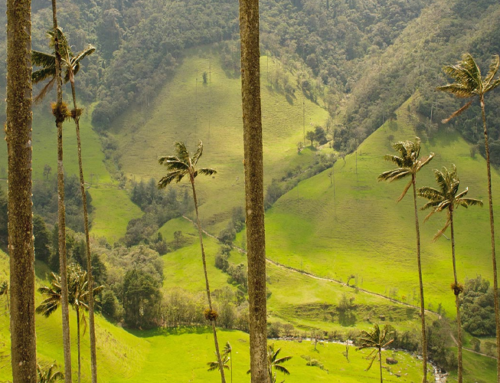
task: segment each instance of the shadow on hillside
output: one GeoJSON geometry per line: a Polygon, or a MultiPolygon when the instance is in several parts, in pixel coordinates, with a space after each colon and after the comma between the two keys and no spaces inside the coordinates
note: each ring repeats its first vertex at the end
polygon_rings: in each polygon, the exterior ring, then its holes
{"type": "MultiPolygon", "coordinates": [[[[207,326],[207,327],[194,327],[187,327],[165,328],[159,328],[148,330],[144,330],[128,329],[124,328],[124,330],[133,335],[137,337],[143,338],[147,338],[161,336],[175,336],[189,334],[212,334],[212,328],[207,326]]],[[[234,330],[224,330],[226,332],[230,332],[234,330]]],[[[217,331],[221,331],[220,327],[217,331]]]]}

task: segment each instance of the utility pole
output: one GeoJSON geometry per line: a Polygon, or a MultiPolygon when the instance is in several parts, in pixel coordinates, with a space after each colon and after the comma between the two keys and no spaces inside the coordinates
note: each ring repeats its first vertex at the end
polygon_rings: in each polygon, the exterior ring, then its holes
{"type": "Polygon", "coordinates": [[[305,146],[306,135],[305,132],[305,101],[303,97],[303,138],[304,148],[305,146]]]}
{"type": "Polygon", "coordinates": [[[209,79],[208,83],[209,93],[209,103],[208,107],[209,111],[208,126],[208,144],[210,141],[210,137],[211,119],[211,57],[209,60],[209,79]]]}

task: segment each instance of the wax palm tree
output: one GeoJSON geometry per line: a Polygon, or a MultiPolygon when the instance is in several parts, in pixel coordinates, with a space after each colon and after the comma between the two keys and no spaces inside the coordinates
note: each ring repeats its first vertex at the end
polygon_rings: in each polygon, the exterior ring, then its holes
{"type": "MultiPolygon", "coordinates": [[[[277,375],[276,371],[280,372],[286,375],[291,375],[288,369],[281,365],[292,358],[292,356],[288,356],[280,358],[277,358],[282,348],[278,348],[275,352],[274,344],[268,346],[267,358],[268,360],[268,373],[269,379],[271,383],[276,383],[277,379],[277,375]]],[[[283,380],[281,383],[285,382],[283,380]]]]}
{"type": "Polygon", "coordinates": [[[42,368],[38,363],[37,366],[37,383],[53,383],[61,379],[64,379],[64,374],[56,369],[59,367],[54,363],[44,368],[42,368]]]}
{"type": "Polygon", "coordinates": [[[197,169],[196,166],[203,152],[203,145],[200,140],[197,150],[191,158],[184,143],[180,142],[175,143],[176,156],[164,156],[159,158],[159,163],[167,167],[167,174],[158,181],[158,188],[165,188],[173,182],[179,183],[185,176],[188,176],[192,187],[193,199],[195,207],[197,225],[200,243],[201,251],[206,287],[206,291],[209,307],[205,312],[206,319],[211,321],[212,326],[215,346],[219,369],[221,376],[221,382],[225,383],[225,378],[223,364],[218,345],[216,326],[217,312],[213,310],[207,270],[205,253],[203,243],[202,231],[199,217],[197,196],[195,186],[195,178],[200,174],[210,176],[216,174],[216,170],[209,168],[205,168],[197,169]]]}
{"type": "Polygon", "coordinates": [[[10,298],[11,302],[10,323],[12,377],[14,382],[36,383],[36,342],[35,319],[35,281],[33,239],[32,198],[32,92],[30,50],[31,52],[31,0],[8,0],[3,3],[6,7],[7,22],[6,31],[7,73],[5,137],[8,153],[8,209],[9,213],[8,234],[8,250],[10,258],[10,298]]]}
{"type": "Polygon", "coordinates": [[[419,278],[420,306],[422,342],[423,370],[423,382],[427,383],[427,343],[425,321],[424,289],[423,284],[421,262],[420,239],[420,233],[416,200],[416,176],[419,170],[430,162],[435,154],[432,153],[426,157],[419,159],[421,147],[420,140],[417,136],[415,142],[409,141],[393,143],[393,148],[400,154],[399,156],[391,155],[386,155],[384,158],[395,163],[398,167],[397,168],[383,173],[378,177],[379,181],[386,181],[391,182],[405,178],[412,177],[408,183],[397,201],[402,200],[411,186],[413,187],[413,194],[416,234],[418,274],[419,278]]]}
{"type": "Polygon", "coordinates": [[[455,165],[452,165],[452,169],[448,170],[445,166],[442,171],[434,170],[435,176],[439,189],[428,187],[423,187],[418,190],[418,195],[429,200],[421,209],[423,210],[432,209],[425,219],[426,222],[433,214],[445,211],[447,212],[447,219],[443,228],[438,231],[434,238],[437,239],[442,236],[449,226],[451,233],[452,262],[453,264],[454,282],[451,286],[454,293],[457,313],[458,349],[458,382],[462,383],[463,379],[462,350],[462,329],[460,313],[460,301],[459,296],[463,289],[462,285],[459,284],[457,277],[455,251],[454,226],[454,210],[461,206],[465,208],[477,205],[482,206],[482,201],[471,198],[465,198],[468,192],[467,188],[463,191],[458,193],[460,182],[455,165]]]}
{"type": "MultiPolygon", "coordinates": [[[[47,32],[50,37],[51,45],[54,45],[54,40],[58,39],[62,66],[64,70],[64,78],[65,82],[70,82],[71,86],[73,102],[73,109],[70,114],[75,123],[77,142],[77,149],[79,165],[80,188],[81,190],[84,221],[84,229],[86,237],[86,251],[88,278],[87,282],[91,289],[93,286],[92,270],[90,248],[89,227],[86,193],[81,150],[81,142],[79,122],[82,110],[77,107],[75,83],[75,75],[80,71],[80,64],[83,59],[95,52],[95,47],[88,45],[84,50],[74,55],[69,44],[61,28],[57,28],[56,30],[47,32]]],[[[32,58],[33,64],[42,68],[33,72],[32,77],[34,83],[38,83],[48,79],[50,79],[35,100],[41,100],[53,85],[56,78],[55,73],[55,55],[36,51],[32,51],[32,58]]],[[[97,364],[94,314],[94,303],[93,296],[89,296],[89,315],[92,382],[97,383],[97,364]]]]}
{"type": "Polygon", "coordinates": [[[382,349],[386,347],[394,341],[393,337],[395,332],[391,325],[385,325],[381,331],[378,325],[379,324],[375,324],[372,332],[363,331],[358,339],[360,346],[357,347],[357,350],[368,348],[373,348],[372,352],[368,355],[367,359],[369,359],[370,363],[366,370],[368,371],[372,366],[375,360],[378,356],[380,367],[380,379],[381,383],[383,382],[382,367],[382,349]]]}
{"type": "MultiPolygon", "coordinates": [[[[77,265],[70,265],[68,271],[69,304],[76,310],[77,332],[78,360],[78,381],[81,382],[81,346],[80,337],[82,324],[85,333],[87,325],[84,313],[88,308],[89,291],[87,281],[87,272],[83,270],[77,265]]],[[[42,286],[37,290],[44,295],[48,297],[36,308],[36,312],[48,317],[57,310],[62,301],[61,286],[61,277],[53,272],[50,286],[42,286]]],[[[94,295],[102,291],[103,287],[100,286],[93,289],[94,295]]]]}
{"type": "Polygon", "coordinates": [[[260,69],[259,0],[239,0],[239,17],[241,48],[241,80],[244,152],[246,233],[248,274],[250,354],[252,374],[251,383],[267,383],[266,361],[267,355],[267,302],[265,236],[264,201],[263,147],[260,79],[260,69]]]}
{"type": "Polygon", "coordinates": [[[60,41],[58,32],[57,7],[57,0],[51,0],[52,7],[54,39],[53,41],[56,90],[57,96],[56,102],[52,109],[55,120],[57,131],[57,154],[58,165],[57,169],[58,189],[58,233],[59,255],[61,282],[62,299],[61,304],[64,357],[65,383],[72,383],[70,333],[68,299],[67,263],[66,244],[66,225],[64,195],[64,179],[63,156],[63,123],[67,116],[67,105],[63,102],[62,81],[61,48],[60,44],[65,45],[64,41],[60,41]]]}
{"type": "Polygon", "coordinates": [[[497,357],[497,381],[500,383],[500,311],[498,289],[497,264],[496,259],[493,204],[492,200],[491,177],[491,165],[485,109],[485,95],[496,88],[500,85],[500,78],[495,78],[500,66],[500,57],[495,55],[486,76],[482,77],[480,69],[471,55],[467,53],[463,55],[462,60],[455,65],[451,66],[446,66],[444,70],[446,74],[456,81],[436,89],[452,94],[459,98],[472,99],[442,123],[446,123],[469,108],[475,98],[479,98],[482,113],[483,127],[485,143],[488,185],[488,198],[490,222],[491,246],[493,269],[493,284],[496,327],[497,357]]]}
{"type": "MultiPolygon", "coordinates": [[[[222,362],[225,369],[230,369],[231,373],[231,383],[232,383],[233,370],[232,365],[232,348],[229,342],[227,342],[222,352],[222,362]],[[230,364],[230,366],[227,365],[230,364]]],[[[208,371],[213,371],[220,368],[218,361],[213,361],[215,362],[210,362],[206,364],[209,366],[208,371]]]]}
{"type": "MultiPolygon", "coordinates": [[[[281,358],[277,358],[282,348],[280,348],[275,351],[274,344],[268,346],[267,353],[267,376],[270,383],[276,383],[277,379],[277,371],[281,372],[286,375],[291,375],[288,369],[281,365],[292,358],[291,356],[281,358]]],[[[248,370],[246,374],[251,374],[252,370],[248,370]]],[[[281,383],[285,382],[283,380],[281,383]]]]}

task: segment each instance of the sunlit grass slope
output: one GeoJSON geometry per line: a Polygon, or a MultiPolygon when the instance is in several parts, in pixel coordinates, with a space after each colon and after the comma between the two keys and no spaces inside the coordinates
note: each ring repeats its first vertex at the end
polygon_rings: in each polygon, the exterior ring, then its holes
{"type": "MultiPolygon", "coordinates": [[[[212,55],[208,49],[200,49],[190,54],[177,71],[172,81],[158,91],[158,96],[147,105],[131,109],[115,122],[111,131],[118,140],[123,170],[128,177],[138,179],[161,178],[165,169],[158,165],[157,156],[174,154],[173,144],[177,141],[184,141],[193,152],[199,140],[203,140],[205,152],[198,166],[215,168],[219,172],[214,178],[198,177],[197,181],[201,207],[201,215],[205,225],[217,224],[230,218],[231,208],[244,205],[244,183],[243,140],[240,79],[228,77],[220,66],[217,55],[212,55]],[[202,73],[207,71],[208,83],[203,85],[202,73]]],[[[313,130],[315,124],[324,125],[328,115],[324,109],[306,99],[303,111],[302,97],[297,89],[293,104],[287,102],[284,95],[273,90],[264,79],[267,65],[263,65],[262,93],[264,142],[265,179],[267,184],[275,177],[282,177],[285,169],[297,156],[297,143],[303,139],[303,115],[304,109],[306,129],[313,130]]],[[[301,158],[304,164],[311,160],[312,156],[305,155],[301,158]]],[[[269,62],[270,72],[275,67],[271,58],[269,62]]]]}
{"type": "MultiPolygon", "coordinates": [[[[299,332],[309,333],[313,328],[328,331],[336,330],[345,334],[354,329],[368,329],[381,320],[381,316],[385,318],[382,322],[393,325],[398,331],[417,330],[420,322],[416,309],[400,304],[396,304],[387,299],[332,282],[312,278],[268,263],[267,268],[269,298],[268,303],[269,322],[292,323],[299,332]],[[352,323],[339,324],[336,308],[344,297],[354,304],[354,319],[352,323]]],[[[205,284],[199,243],[193,225],[188,222],[188,226],[180,220],[170,222],[181,229],[190,244],[178,250],[164,255],[164,288],[168,291],[173,288],[181,288],[196,293],[204,294],[205,284]]],[[[204,236],[204,243],[209,279],[212,291],[228,286],[231,282],[229,276],[215,267],[215,256],[219,250],[220,245],[212,238],[204,236]]],[[[246,263],[246,256],[233,250],[228,261],[234,264],[246,263]]],[[[437,319],[437,315],[427,314],[431,320],[437,319]]]]}
{"type": "MultiPolygon", "coordinates": [[[[267,214],[266,224],[267,238],[267,254],[273,260],[323,276],[345,280],[352,274],[357,275],[361,286],[366,289],[394,296],[414,304],[418,303],[416,260],[415,252],[416,246],[412,197],[411,190],[400,204],[395,203],[405,186],[405,180],[389,184],[376,182],[378,174],[395,167],[392,163],[384,161],[382,156],[393,152],[390,145],[393,141],[414,139],[415,133],[407,117],[407,104],[400,109],[398,121],[388,122],[365,141],[356,152],[346,157],[346,163],[339,159],[333,170],[328,170],[304,182],[281,198],[267,214]]],[[[469,187],[469,196],[487,201],[485,160],[481,156],[471,157],[468,144],[454,131],[441,131],[432,140],[423,143],[421,155],[436,152],[434,160],[418,174],[418,186],[435,185],[432,169],[456,163],[461,181],[461,188],[469,187]]],[[[424,214],[420,213],[423,272],[427,299],[426,306],[435,309],[441,303],[449,314],[453,315],[454,299],[450,289],[452,279],[451,242],[444,237],[433,243],[432,238],[445,221],[445,215],[436,215],[423,225],[424,214]]],[[[456,252],[459,279],[472,278],[479,274],[492,280],[488,209],[475,207],[468,210],[461,208],[456,213],[456,252]]],[[[498,172],[493,171],[494,202],[500,183],[498,172]]],[[[417,205],[422,206],[424,201],[420,199],[417,205]]]]}
{"type": "MultiPolygon", "coordinates": [[[[96,318],[97,353],[99,364],[99,374],[102,381],[107,382],[119,376],[125,380],[130,379],[134,370],[145,363],[145,355],[149,349],[149,343],[110,323],[99,315],[96,318]]],[[[63,350],[61,324],[61,312],[58,310],[48,318],[36,314],[37,353],[38,361],[42,364],[56,362],[61,366],[64,359],[63,350]]],[[[5,298],[0,296],[0,381],[11,380],[9,318],[5,298]]],[[[82,338],[82,382],[90,382],[90,358],[88,332],[82,338]]],[[[72,353],[73,375],[75,382],[77,371],[77,345],[76,316],[74,310],[70,310],[70,318],[72,353]]],[[[8,279],[8,257],[0,251],[0,281],[8,279]]],[[[37,262],[37,287],[46,283],[44,279],[48,271],[44,264],[37,262]]],[[[44,298],[37,292],[36,297],[36,304],[40,303],[44,298]]]]}
{"type": "MultiPolygon", "coordinates": [[[[82,153],[85,179],[93,200],[93,204],[96,208],[93,221],[92,234],[106,237],[111,244],[125,234],[128,221],[141,215],[140,209],[130,201],[125,190],[120,190],[117,183],[112,179],[104,163],[104,155],[101,149],[101,143],[97,133],[92,130],[90,122],[91,108],[85,110],[80,123],[81,127],[82,153]]],[[[33,129],[33,179],[42,179],[45,165],[49,165],[52,169],[50,174],[53,178],[57,173],[57,140],[56,129],[53,117],[50,113],[49,96],[45,102],[34,110],[33,129]]],[[[69,175],[79,175],[78,164],[75,127],[73,121],[66,121],[64,125],[64,165],[65,173],[69,175]]],[[[7,178],[7,148],[5,143],[0,146],[0,178],[7,178]]]]}

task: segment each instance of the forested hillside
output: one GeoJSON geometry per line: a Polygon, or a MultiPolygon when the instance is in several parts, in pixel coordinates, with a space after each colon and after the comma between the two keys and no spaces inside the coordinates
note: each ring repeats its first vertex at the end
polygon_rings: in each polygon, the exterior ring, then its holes
{"type": "MultiPolygon", "coordinates": [[[[466,50],[478,58],[480,64],[487,65],[490,56],[498,50],[499,6],[495,0],[467,1],[422,0],[414,1],[392,0],[363,1],[359,0],[264,0],[261,5],[262,51],[280,59],[285,69],[296,73],[298,90],[308,98],[325,106],[335,121],[336,148],[349,152],[393,114],[396,109],[418,89],[425,96],[418,111],[430,119],[420,129],[430,135],[436,129],[437,123],[456,107],[456,101],[434,92],[435,85],[447,82],[441,70],[442,65],[454,63],[466,50]]],[[[227,72],[238,76],[239,56],[237,6],[235,2],[208,0],[167,1],[67,0],[60,9],[61,23],[75,47],[79,49],[89,42],[98,47],[97,54],[87,62],[80,78],[80,96],[83,100],[99,102],[93,113],[94,128],[104,130],[131,104],[148,104],[157,94],[159,85],[171,80],[187,49],[197,46],[215,43],[227,72]]],[[[34,0],[33,45],[36,50],[46,46],[45,32],[50,25],[50,5],[40,0],[34,0]]],[[[473,108],[456,123],[470,143],[476,144],[480,137],[473,127],[479,124],[477,109],[473,108]]],[[[487,113],[492,131],[494,160],[500,163],[500,145],[497,141],[500,123],[493,113],[487,113]]],[[[4,72],[0,72],[1,92],[5,87],[4,72]]],[[[292,93],[296,90],[282,82],[283,90],[292,93]]],[[[277,71],[277,81],[286,81],[282,72],[277,71]]],[[[4,11],[0,9],[0,24],[4,25],[4,11]]]]}

